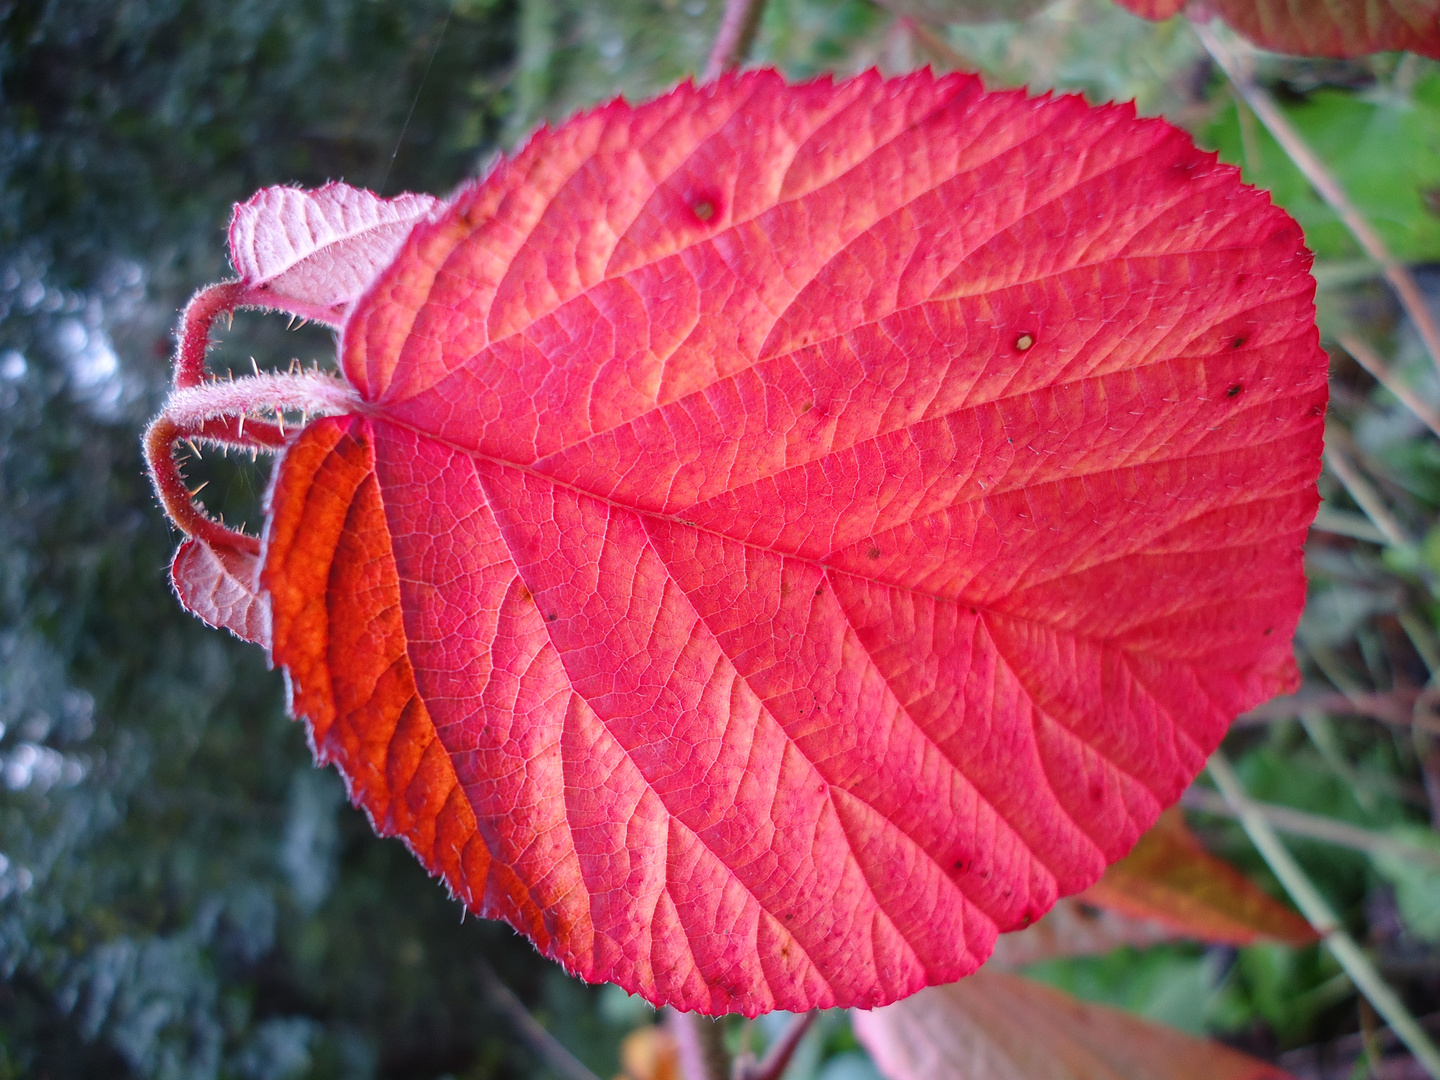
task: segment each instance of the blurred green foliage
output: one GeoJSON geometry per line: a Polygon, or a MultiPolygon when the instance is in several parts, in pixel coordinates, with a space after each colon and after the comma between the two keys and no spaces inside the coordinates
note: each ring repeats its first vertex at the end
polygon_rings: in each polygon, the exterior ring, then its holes
{"type": "MultiPolygon", "coordinates": [[[[473,1078],[533,1075],[540,1068],[484,1003],[475,965],[484,956],[567,1046],[605,1078],[615,1073],[619,1038],[654,1014],[618,990],[576,984],[503,926],[467,918],[397,843],[377,840],[332,773],[313,770],[301,730],[284,718],[282,687],[257,650],[208,629],[178,609],[165,578],[172,541],[142,477],[136,436],[165,389],[170,324],[188,292],[221,276],[229,206],[264,184],[344,180],[386,190],[448,190],[536,127],[619,93],[640,100],[701,67],[720,13],[715,0],[6,0],[0,3],[0,845],[0,1077],[473,1078]]],[[[1188,127],[1296,214],[1319,255],[1321,327],[1364,333],[1432,406],[1440,406],[1440,378],[1370,267],[1275,145],[1235,102],[1184,22],[1145,23],[1105,0],[1058,0],[1022,18],[935,28],[929,42],[868,0],[771,0],[752,57],[800,76],[962,64],[983,70],[989,83],[1127,100],[1188,127]]],[[[1417,545],[1393,548],[1317,531],[1306,554],[1314,589],[1299,654],[1309,691],[1414,689],[1429,675],[1399,616],[1417,613],[1432,633],[1440,565],[1440,444],[1348,358],[1337,353],[1332,419],[1417,545]]],[[[1346,63],[1266,58],[1260,74],[1402,258],[1440,261],[1440,66],[1380,56],[1346,63]]],[[[1030,973],[1072,991],[1197,1031],[1207,1028],[1265,1055],[1355,1030],[1354,990],[1320,949],[1166,947],[1035,966],[1030,973]]],[[[1342,713],[1237,730],[1229,744],[1254,795],[1344,822],[1435,842],[1427,822],[1423,739],[1342,713]]],[[[1305,840],[1296,855],[1419,1013],[1440,1007],[1434,876],[1342,848],[1305,840]]],[[[330,359],[329,334],[245,313],[210,358],[215,370],[330,359]]],[[[837,1014],[806,1037],[791,1080],[875,1080],[872,1067],[837,1014]]],[[[214,510],[252,522],[263,475],[248,464],[212,457],[188,467],[214,510]]],[[[1235,823],[1196,815],[1209,845],[1279,891],[1235,823]]],[[[780,1017],[732,1025],[731,1038],[757,1048],[784,1026],[780,1017]]],[[[1327,474],[1321,490],[1334,511],[1359,515],[1343,487],[1327,474]]],[[[1430,295],[1440,294],[1440,273],[1421,273],[1430,295]]]]}

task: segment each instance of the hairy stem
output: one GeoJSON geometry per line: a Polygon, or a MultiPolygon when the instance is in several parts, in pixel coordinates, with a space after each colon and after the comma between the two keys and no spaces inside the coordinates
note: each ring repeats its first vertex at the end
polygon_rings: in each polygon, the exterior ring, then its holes
{"type": "Polygon", "coordinates": [[[727,71],[739,67],[748,55],[755,39],[765,7],[765,0],[728,0],[702,78],[702,82],[711,82],[727,71]]]}
{"type": "Polygon", "coordinates": [[[1252,54],[1249,47],[1236,42],[1234,49],[1210,27],[1195,21],[1191,28],[1255,114],[1267,128],[1295,165],[1337,215],[1363,250],[1380,268],[1418,332],[1436,367],[1440,371],[1440,330],[1418,285],[1406,266],[1395,258],[1379,235],[1355,206],[1337,179],[1313,151],[1281,111],[1271,96],[1254,79],[1252,54]]]}
{"type": "Polygon", "coordinates": [[[1217,749],[1208,762],[1208,772],[1261,855],[1302,913],[1322,937],[1324,943],[1356,986],[1433,1079],[1440,1080],[1440,1052],[1369,959],[1343,927],[1317,888],[1280,841],[1271,824],[1250,799],[1224,753],[1217,749]]]}

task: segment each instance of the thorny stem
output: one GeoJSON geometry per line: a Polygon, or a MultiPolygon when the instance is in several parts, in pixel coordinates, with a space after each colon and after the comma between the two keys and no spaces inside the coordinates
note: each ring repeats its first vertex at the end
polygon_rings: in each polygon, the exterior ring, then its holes
{"type": "Polygon", "coordinates": [[[1319,194],[1336,213],[1370,259],[1377,264],[1397,295],[1403,308],[1416,328],[1436,367],[1440,371],[1440,330],[1418,285],[1406,266],[1395,258],[1381,238],[1351,201],[1341,185],[1280,110],[1273,99],[1254,79],[1252,54],[1247,47],[1239,46],[1234,50],[1209,26],[1197,21],[1191,24],[1196,35],[1252,110],[1319,194]]]}
{"type": "Polygon", "coordinates": [[[215,546],[258,555],[259,540],[209,518],[194,502],[174,455],[175,444],[183,440],[271,453],[285,445],[283,426],[248,417],[248,413],[259,410],[329,412],[346,409],[353,395],[337,381],[317,374],[284,376],[264,375],[225,383],[207,380],[206,356],[211,328],[217,318],[255,301],[242,281],[227,281],[199,290],[187,305],[178,326],[172,389],[162,412],[147,429],[143,443],[148,472],[161,503],[175,525],[188,535],[215,546]]]}
{"type": "Polygon", "coordinates": [[[563,1080],[600,1080],[597,1076],[575,1057],[547,1030],[533,1016],[519,999],[500,979],[488,962],[481,960],[478,966],[479,981],[491,1006],[511,1027],[512,1031],[546,1067],[563,1080]]]}
{"type": "Polygon", "coordinates": [[[725,72],[740,66],[746,59],[756,36],[765,7],[765,0],[728,0],[701,81],[705,83],[712,82],[725,72]]]}
{"type": "Polygon", "coordinates": [[[1440,1080],[1440,1052],[1369,959],[1343,927],[1321,894],[1277,836],[1271,824],[1250,799],[1224,753],[1217,749],[1208,762],[1208,772],[1262,857],[1352,981],[1433,1079],[1440,1080]]]}

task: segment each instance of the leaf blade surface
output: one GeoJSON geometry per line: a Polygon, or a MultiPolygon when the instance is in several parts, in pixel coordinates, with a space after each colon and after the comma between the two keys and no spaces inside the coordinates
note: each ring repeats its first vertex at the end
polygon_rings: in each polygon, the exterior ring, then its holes
{"type": "Polygon", "coordinates": [[[635,107],[616,102],[546,134],[416,228],[345,321],[341,367],[366,403],[355,415],[312,423],[284,452],[273,484],[261,581],[273,602],[274,646],[321,760],[336,760],[379,830],[399,834],[475,911],[508,919],[574,972],[707,1013],[884,1002],[975,970],[1001,930],[1028,924],[1123,854],[1197,771],[1235,713],[1293,684],[1289,640],[1304,597],[1299,548],[1313,510],[1325,387],[1304,253],[1294,223],[1170,126],[1070,100],[983,93],[972,78],[861,79],[794,87],[758,72],[635,107]]]}

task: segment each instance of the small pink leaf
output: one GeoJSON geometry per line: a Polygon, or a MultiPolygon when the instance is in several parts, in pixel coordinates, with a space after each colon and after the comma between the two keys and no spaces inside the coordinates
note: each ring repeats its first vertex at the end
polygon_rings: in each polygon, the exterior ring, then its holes
{"type": "Polygon", "coordinates": [[[212,627],[228,629],[239,638],[268,648],[270,643],[269,601],[257,592],[258,559],[252,554],[214,547],[202,540],[191,538],[182,543],[174,557],[171,568],[172,583],[183,605],[212,627]]]}
{"type": "Polygon", "coordinates": [[[348,307],[392,259],[413,226],[439,205],[439,199],[423,194],[405,194],[385,200],[371,192],[334,181],[312,192],[281,186],[266,188],[236,207],[229,230],[231,260],[242,281],[250,288],[245,301],[337,325],[348,307]]]}
{"type": "Polygon", "coordinates": [[[952,985],[927,989],[901,1002],[869,1012],[858,1011],[851,1014],[855,1033],[887,1080],[1288,1080],[1284,1070],[1220,1045],[1108,1007],[1081,1002],[1057,990],[1021,977],[987,969],[952,985]]]}

